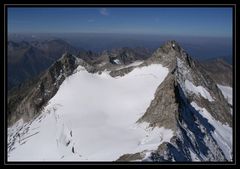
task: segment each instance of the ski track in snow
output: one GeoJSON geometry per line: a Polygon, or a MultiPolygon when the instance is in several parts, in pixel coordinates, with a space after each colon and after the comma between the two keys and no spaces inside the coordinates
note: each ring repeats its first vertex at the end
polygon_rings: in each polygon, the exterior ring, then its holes
{"type": "Polygon", "coordinates": [[[152,99],[157,88],[168,74],[168,69],[158,64],[153,64],[147,67],[136,68],[132,71],[124,76],[115,78],[111,77],[108,72],[103,72],[101,75],[88,73],[84,68],[80,66],[76,69],[76,73],[70,76],[63,82],[55,96],[50,100],[48,105],[44,109],[41,115],[29,123],[24,123],[21,119],[14,125],[8,129],[8,142],[12,148],[8,153],[8,160],[11,161],[75,161],[113,161],[117,159],[122,155],[128,153],[134,153],[143,151],[150,152],[158,147],[164,140],[169,142],[173,134],[173,130],[162,128],[149,128],[147,123],[136,124],[136,121],[144,114],[152,99]],[[26,138],[24,143],[17,141],[17,135],[19,132],[22,138],[26,138]],[[23,133],[27,128],[27,132],[23,133]]]}

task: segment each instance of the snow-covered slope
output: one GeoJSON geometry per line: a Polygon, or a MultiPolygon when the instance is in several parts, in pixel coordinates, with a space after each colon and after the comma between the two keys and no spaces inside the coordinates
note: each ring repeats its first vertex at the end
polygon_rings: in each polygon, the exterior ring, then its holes
{"type": "MultiPolygon", "coordinates": [[[[170,71],[168,75],[158,88],[155,94],[155,97],[146,112],[139,121],[148,121],[153,126],[167,126],[175,131],[170,143],[166,142],[159,145],[158,150],[152,153],[144,160],[156,162],[171,161],[179,161],[183,162],[188,161],[232,161],[232,122],[231,107],[224,98],[216,84],[200,67],[198,63],[191,58],[175,41],[170,41],[157,50],[149,61],[150,63],[159,62],[162,64],[167,65],[170,71]]],[[[127,158],[133,157],[133,153],[127,158]]]]}
{"type": "Polygon", "coordinates": [[[232,87],[228,86],[224,86],[219,84],[217,85],[218,87],[221,91],[225,98],[228,102],[228,103],[232,105],[232,87]]]}
{"type": "MultiPolygon", "coordinates": [[[[13,104],[10,114],[15,111],[24,116],[32,113],[32,109],[37,112],[32,115],[41,114],[27,123],[20,120],[8,129],[8,161],[40,161],[44,160],[51,161],[129,161],[147,161],[152,162],[175,161],[179,162],[194,161],[212,161],[217,162],[232,161],[232,128],[233,124],[232,107],[225,98],[230,98],[231,88],[218,85],[204,70],[197,61],[193,60],[175,41],[170,41],[157,49],[149,59],[139,62],[128,62],[129,64],[120,65],[112,64],[109,68],[105,66],[98,66],[103,62],[98,62],[97,66],[93,64],[89,64],[70,55],[60,60],[60,66],[51,67],[50,75],[39,80],[40,90],[33,90],[23,98],[24,104],[13,104]],[[46,101],[36,108],[40,109],[31,108],[39,98],[46,101]],[[53,94],[49,97],[42,97],[49,89],[53,94]],[[65,71],[61,73],[66,67],[71,67],[65,71]],[[57,83],[58,87],[51,89],[57,83]],[[59,81],[57,77],[64,77],[59,81]]],[[[12,116],[12,121],[16,122],[16,117],[12,116]]],[[[111,59],[121,59],[115,57],[111,59]]]]}
{"type": "Polygon", "coordinates": [[[209,93],[204,87],[200,86],[196,86],[191,82],[188,80],[186,80],[185,83],[185,85],[188,91],[189,90],[191,92],[196,93],[194,94],[199,94],[206,99],[208,99],[210,101],[214,101],[210,94],[209,93]]]}
{"type": "Polygon", "coordinates": [[[8,138],[9,146],[8,161],[22,161],[26,160],[39,161],[45,160],[50,161],[54,160],[103,161],[112,161],[118,159],[122,154],[140,152],[146,150],[146,152],[157,149],[160,144],[165,141],[169,142],[173,134],[172,130],[163,127],[147,128],[147,124],[143,123],[138,125],[135,123],[145,112],[154,96],[155,90],[168,74],[168,69],[159,64],[154,64],[144,67],[138,67],[129,73],[122,77],[111,77],[108,72],[97,73],[93,74],[87,72],[84,67],[79,66],[76,73],[65,79],[55,96],[50,100],[48,105],[44,109],[41,115],[37,117],[28,123],[24,124],[21,120],[8,129],[8,138]]]}
{"type": "Polygon", "coordinates": [[[232,128],[225,124],[223,124],[212,117],[210,113],[204,108],[199,107],[195,102],[192,102],[191,105],[200,113],[202,117],[206,118],[209,123],[216,129],[211,133],[214,138],[217,142],[224,154],[227,159],[227,160],[231,161],[232,159],[232,128]]]}

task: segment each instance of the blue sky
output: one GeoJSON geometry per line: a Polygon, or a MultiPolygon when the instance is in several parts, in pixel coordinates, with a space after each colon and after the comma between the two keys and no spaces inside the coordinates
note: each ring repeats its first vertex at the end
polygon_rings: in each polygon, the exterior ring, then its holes
{"type": "Polygon", "coordinates": [[[123,8],[118,7],[100,8],[95,7],[89,8],[84,7],[80,8],[52,8],[48,7],[40,8],[20,8],[8,7],[8,32],[13,33],[13,32],[20,33],[18,32],[27,33],[67,33],[65,32],[73,33],[77,32],[82,33],[88,32],[89,33],[125,33],[148,34],[170,35],[216,37],[232,37],[232,9],[227,7],[211,8],[196,8],[191,7],[185,8],[168,8],[164,7],[134,8],[127,7],[123,8]]]}

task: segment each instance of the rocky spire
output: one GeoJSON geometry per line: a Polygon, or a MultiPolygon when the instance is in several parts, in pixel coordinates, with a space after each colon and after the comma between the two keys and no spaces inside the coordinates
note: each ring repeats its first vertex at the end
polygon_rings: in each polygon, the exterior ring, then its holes
{"type": "MultiPolygon", "coordinates": [[[[156,90],[154,98],[145,113],[137,122],[148,122],[150,127],[162,127],[174,130],[175,136],[171,139],[170,143],[165,142],[159,146],[158,150],[151,154],[148,160],[159,161],[187,161],[208,159],[210,161],[225,161],[227,157],[216,142],[215,138],[212,134],[216,129],[210,122],[200,115],[201,110],[197,110],[190,104],[194,102],[200,107],[204,108],[215,120],[227,125],[232,126],[232,117],[230,107],[215,83],[207,74],[200,69],[200,64],[192,59],[176,41],[168,41],[154,52],[153,56],[147,60],[147,64],[151,64],[160,63],[169,68],[169,73],[165,79],[156,90]],[[192,91],[191,87],[196,89],[200,89],[209,94],[211,98],[205,97],[198,93],[192,91]],[[189,150],[189,146],[195,155],[196,159],[193,158],[189,150]],[[191,84],[189,87],[188,83],[191,84]]],[[[127,156],[131,158],[131,154],[127,156]]]]}
{"type": "MultiPolygon", "coordinates": [[[[175,119],[172,117],[179,117],[175,114],[180,111],[177,109],[177,102],[176,86],[180,87],[184,94],[185,94],[189,101],[194,101],[198,103],[207,109],[215,118],[223,123],[228,123],[231,127],[232,123],[230,112],[230,109],[228,105],[220,91],[217,87],[213,80],[204,72],[199,68],[200,64],[192,59],[185,51],[176,41],[172,40],[167,42],[153,53],[152,57],[147,60],[147,64],[159,63],[169,68],[169,73],[164,81],[158,88],[155,94],[155,97],[145,114],[139,121],[148,121],[151,125],[156,126],[156,125],[161,126],[168,125],[164,119],[175,119]],[[207,100],[209,99],[204,98],[200,95],[195,94],[191,92],[185,84],[186,80],[190,82],[195,86],[201,86],[215,99],[212,101],[207,100]],[[164,116],[165,108],[168,113],[164,116]],[[170,97],[167,98],[163,97],[166,95],[170,97]],[[170,106],[172,108],[166,108],[170,106]],[[160,118],[156,118],[157,115],[160,118]]],[[[172,125],[177,123],[172,121],[171,128],[177,128],[172,125]]]]}

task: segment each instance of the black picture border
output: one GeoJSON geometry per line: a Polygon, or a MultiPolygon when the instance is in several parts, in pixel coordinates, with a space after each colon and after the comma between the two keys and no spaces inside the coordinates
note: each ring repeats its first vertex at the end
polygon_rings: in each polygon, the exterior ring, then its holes
{"type": "Polygon", "coordinates": [[[44,164],[51,165],[236,165],[236,152],[237,154],[236,145],[236,115],[237,117],[236,108],[236,23],[237,25],[236,18],[236,4],[4,4],[4,165],[40,165],[44,164]],[[194,7],[198,8],[203,7],[215,7],[219,8],[224,7],[228,7],[232,8],[232,48],[233,46],[232,53],[232,57],[233,79],[233,135],[233,162],[163,162],[159,163],[155,162],[123,162],[83,162],[67,161],[61,162],[49,161],[37,162],[39,161],[33,162],[28,161],[20,162],[8,162],[7,159],[7,112],[6,114],[7,106],[7,53],[8,31],[7,18],[8,20],[7,8],[15,7],[19,8],[24,7],[30,8],[39,7],[52,7],[56,8],[61,7],[82,7],[80,8],[89,7],[137,7],[150,7],[154,8],[163,7],[174,7],[179,8],[184,7],[189,7],[193,8],[194,7]]]}

